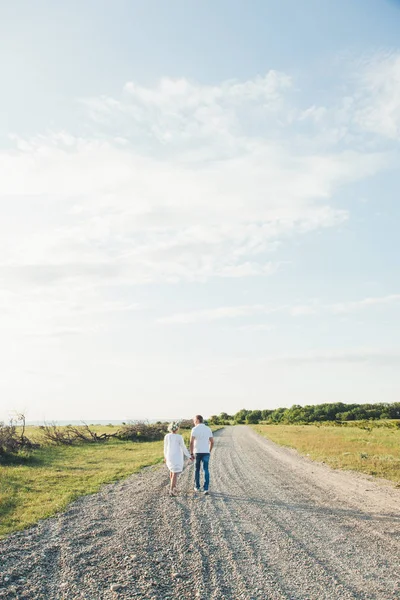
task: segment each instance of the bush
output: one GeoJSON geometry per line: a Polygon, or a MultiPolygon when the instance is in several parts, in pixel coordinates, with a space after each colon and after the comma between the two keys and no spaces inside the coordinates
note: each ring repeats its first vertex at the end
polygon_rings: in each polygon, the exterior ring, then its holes
{"type": "Polygon", "coordinates": [[[59,427],[54,423],[40,426],[44,439],[57,445],[72,445],[76,443],[94,443],[105,442],[112,438],[117,437],[118,432],[110,434],[106,433],[98,434],[90,428],[87,424],[83,423],[81,427],[75,427],[71,425],[68,425],[64,427],[59,427]]]}
{"type": "Polygon", "coordinates": [[[179,422],[181,430],[182,429],[188,430],[186,429],[192,429],[194,425],[192,420],[190,419],[183,419],[183,420],[179,422]]]}
{"type": "Polygon", "coordinates": [[[212,425],[218,425],[220,424],[220,420],[218,416],[216,415],[212,415],[209,419],[209,423],[212,425]]]}
{"type": "Polygon", "coordinates": [[[260,419],[261,419],[261,411],[259,410],[254,410],[247,414],[246,419],[246,424],[258,424],[260,419]]]}
{"type": "Polygon", "coordinates": [[[152,424],[138,421],[126,425],[119,430],[115,435],[118,439],[136,441],[153,441],[162,440],[168,431],[168,423],[164,423],[158,424],[159,423],[152,424]]]}
{"type": "Polygon", "coordinates": [[[238,424],[240,424],[244,423],[248,414],[253,411],[251,411],[246,409],[241,409],[241,410],[237,412],[234,416],[234,422],[238,424]]]}
{"type": "Polygon", "coordinates": [[[30,450],[39,447],[39,444],[34,443],[25,436],[25,417],[20,414],[17,421],[22,425],[22,429],[21,433],[18,432],[16,425],[12,422],[8,425],[4,424],[4,422],[0,422],[0,456],[4,456],[16,454],[22,450],[30,450]]]}

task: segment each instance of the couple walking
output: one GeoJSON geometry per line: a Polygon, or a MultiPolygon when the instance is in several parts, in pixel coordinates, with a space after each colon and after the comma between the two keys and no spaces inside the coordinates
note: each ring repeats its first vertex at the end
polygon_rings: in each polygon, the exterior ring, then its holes
{"type": "Polygon", "coordinates": [[[213,435],[211,429],[203,423],[203,417],[200,415],[196,415],[193,420],[194,426],[191,431],[190,444],[190,453],[187,449],[182,436],[178,434],[179,428],[179,423],[171,423],[168,428],[170,432],[164,437],[164,459],[170,472],[170,495],[176,495],[177,491],[177,476],[183,471],[184,459],[185,456],[195,463],[195,484],[194,491],[200,492],[200,473],[201,465],[203,465],[204,475],[204,484],[203,491],[207,496],[209,488],[209,463],[210,455],[214,442],[213,435]]]}

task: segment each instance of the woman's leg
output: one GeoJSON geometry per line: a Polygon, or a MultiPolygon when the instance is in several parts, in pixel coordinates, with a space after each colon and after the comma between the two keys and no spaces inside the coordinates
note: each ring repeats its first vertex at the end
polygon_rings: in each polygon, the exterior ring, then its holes
{"type": "Polygon", "coordinates": [[[176,489],[177,479],[177,473],[171,473],[171,491],[174,491],[176,489]]]}

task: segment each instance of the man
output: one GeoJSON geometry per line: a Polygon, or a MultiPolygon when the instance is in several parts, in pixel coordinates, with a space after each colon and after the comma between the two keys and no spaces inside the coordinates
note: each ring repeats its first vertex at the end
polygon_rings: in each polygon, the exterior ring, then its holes
{"type": "Polygon", "coordinates": [[[196,415],[193,420],[194,426],[191,432],[190,445],[190,455],[196,460],[195,473],[195,485],[194,490],[199,493],[200,489],[200,470],[201,464],[203,464],[204,476],[204,486],[203,490],[205,495],[208,495],[209,491],[209,462],[210,456],[214,443],[213,435],[211,429],[203,423],[203,417],[200,415],[196,415]]]}

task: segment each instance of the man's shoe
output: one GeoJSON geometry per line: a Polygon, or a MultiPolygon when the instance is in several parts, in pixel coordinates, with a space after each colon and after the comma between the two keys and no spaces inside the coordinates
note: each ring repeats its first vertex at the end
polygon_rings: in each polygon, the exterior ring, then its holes
{"type": "Polygon", "coordinates": [[[200,492],[200,488],[194,487],[194,491],[196,492],[200,492]]]}
{"type": "Polygon", "coordinates": [[[204,490],[203,493],[205,495],[209,495],[209,491],[208,490],[204,490]]]}

